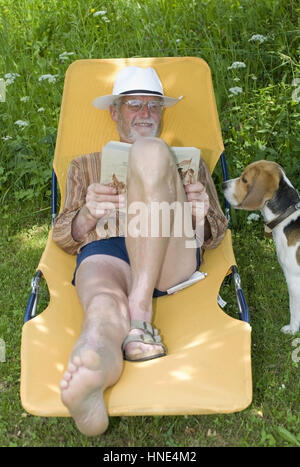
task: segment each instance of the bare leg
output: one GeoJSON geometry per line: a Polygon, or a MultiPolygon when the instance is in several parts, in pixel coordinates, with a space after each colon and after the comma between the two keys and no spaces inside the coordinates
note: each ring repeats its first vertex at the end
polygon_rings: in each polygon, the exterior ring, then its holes
{"type": "Polygon", "coordinates": [[[121,374],[123,366],[123,356],[121,350],[121,345],[129,330],[129,319],[127,298],[128,278],[130,271],[128,264],[120,259],[104,255],[96,255],[87,258],[81,263],[76,276],[76,288],[84,310],[84,319],[81,334],[72,351],[67,370],[61,382],[61,397],[80,431],[87,436],[95,436],[104,432],[108,425],[108,418],[106,409],[103,399],[103,393],[106,388],[116,383],[121,374]]]}
{"type": "MultiPolygon", "coordinates": [[[[196,259],[195,248],[186,248],[184,227],[182,222],[182,237],[161,236],[164,227],[167,231],[167,226],[160,222],[158,231],[159,235],[155,237],[151,236],[151,217],[149,215],[148,236],[131,237],[131,225],[134,214],[128,213],[128,230],[126,240],[126,245],[130,259],[132,283],[129,296],[130,318],[145,321],[150,323],[152,319],[152,297],[154,287],[164,290],[188,278],[195,270],[196,259]]],[[[170,204],[178,201],[182,205],[186,200],[186,195],[172,156],[167,145],[162,140],[155,138],[144,138],[138,140],[133,146],[131,151],[128,176],[128,191],[127,195],[128,209],[136,200],[148,207],[148,214],[151,210],[151,203],[154,201],[159,203],[166,202],[170,204]]],[[[174,218],[171,215],[169,229],[172,236],[174,218]]],[[[129,343],[127,347],[133,351],[135,343],[129,343]]],[[[161,348],[157,348],[157,353],[161,352],[161,348]]],[[[142,344],[138,344],[140,348],[142,344]]]]}

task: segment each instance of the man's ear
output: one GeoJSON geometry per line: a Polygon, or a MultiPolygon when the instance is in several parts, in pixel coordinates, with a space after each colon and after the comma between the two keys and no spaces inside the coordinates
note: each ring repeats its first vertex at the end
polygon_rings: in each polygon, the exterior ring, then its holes
{"type": "Polygon", "coordinates": [[[114,105],[110,105],[109,107],[109,111],[112,119],[114,122],[118,122],[118,111],[116,106],[114,105]]]}

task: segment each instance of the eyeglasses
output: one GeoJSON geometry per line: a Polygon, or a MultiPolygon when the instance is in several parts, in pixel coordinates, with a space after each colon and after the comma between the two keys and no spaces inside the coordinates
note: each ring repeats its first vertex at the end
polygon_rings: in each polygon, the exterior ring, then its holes
{"type": "Polygon", "coordinates": [[[127,106],[128,110],[132,112],[136,112],[136,113],[141,111],[147,106],[149,112],[152,113],[159,113],[164,106],[164,102],[157,100],[153,101],[145,102],[138,100],[129,100],[125,102],[122,103],[127,106]]]}

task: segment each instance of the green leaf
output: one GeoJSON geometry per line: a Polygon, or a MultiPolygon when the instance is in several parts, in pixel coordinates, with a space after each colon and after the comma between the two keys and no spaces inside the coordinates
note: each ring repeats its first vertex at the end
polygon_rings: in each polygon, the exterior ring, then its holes
{"type": "Polygon", "coordinates": [[[277,428],[278,434],[286,441],[296,446],[300,446],[300,442],[297,439],[295,435],[294,435],[289,431],[285,428],[281,426],[280,426],[278,427],[277,428]]]}

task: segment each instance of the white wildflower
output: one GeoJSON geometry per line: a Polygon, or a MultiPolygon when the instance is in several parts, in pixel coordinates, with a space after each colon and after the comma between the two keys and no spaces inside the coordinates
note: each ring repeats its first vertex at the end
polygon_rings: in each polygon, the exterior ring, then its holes
{"type": "Polygon", "coordinates": [[[12,137],[8,135],[7,136],[3,136],[1,139],[4,141],[7,141],[12,139],[12,137]]]}
{"type": "Polygon", "coordinates": [[[20,77],[21,76],[17,73],[8,73],[4,75],[5,80],[5,84],[8,85],[13,84],[16,78],[16,77],[20,77]]]}
{"type": "Polygon", "coordinates": [[[268,39],[267,37],[260,34],[255,34],[249,39],[249,43],[251,41],[262,43],[264,42],[268,39]]]}
{"type": "Polygon", "coordinates": [[[233,87],[229,89],[230,94],[229,97],[232,97],[237,95],[243,93],[243,89],[241,87],[235,86],[237,87],[233,87]]]}
{"type": "Polygon", "coordinates": [[[6,100],[6,85],[4,79],[0,78],[0,102],[5,102],[6,100]]]}
{"type": "Polygon", "coordinates": [[[16,126],[17,124],[19,127],[23,127],[23,128],[28,126],[30,124],[26,121],[18,120],[14,122],[16,126]]]}
{"type": "Polygon", "coordinates": [[[70,56],[74,55],[74,53],[72,52],[64,52],[59,55],[59,59],[63,61],[68,60],[70,56]]]}
{"type": "Polygon", "coordinates": [[[22,102],[28,102],[30,98],[28,97],[30,96],[23,96],[25,97],[21,97],[20,100],[22,102]]]}
{"type": "Polygon", "coordinates": [[[106,15],[107,11],[108,10],[99,10],[101,11],[97,11],[93,13],[93,16],[96,17],[101,16],[101,19],[105,22],[110,22],[110,21],[106,15]]]}
{"type": "Polygon", "coordinates": [[[300,83],[300,78],[297,78],[293,79],[293,80],[291,84],[294,88],[295,87],[299,85],[300,83]]]}
{"type": "Polygon", "coordinates": [[[38,79],[39,82],[46,80],[48,80],[49,83],[55,83],[57,79],[58,75],[46,74],[41,76],[38,79]]]}
{"type": "Polygon", "coordinates": [[[260,215],[255,213],[251,213],[247,218],[247,224],[251,224],[253,220],[254,221],[259,221],[260,217],[260,215]]]}
{"type": "Polygon", "coordinates": [[[98,11],[94,13],[93,14],[94,17],[101,16],[102,16],[106,15],[107,11],[108,10],[102,10],[98,11]]]}
{"type": "Polygon", "coordinates": [[[246,64],[243,62],[235,61],[237,62],[233,62],[230,67],[227,68],[228,70],[233,69],[246,68],[246,64]]]}
{"type": "Polygon", "coordinates": [[[38,112],[44,112],[45,110],[45,108],[44,107],[40,107],[37,111],[38,112]]]}

